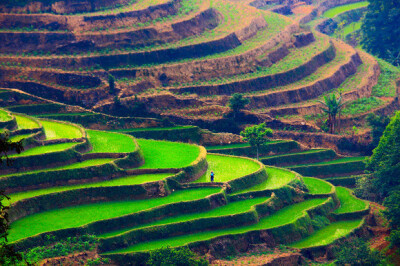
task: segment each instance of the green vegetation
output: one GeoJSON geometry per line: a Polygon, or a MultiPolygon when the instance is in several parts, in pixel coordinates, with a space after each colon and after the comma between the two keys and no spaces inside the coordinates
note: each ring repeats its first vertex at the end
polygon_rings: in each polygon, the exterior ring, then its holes
{"type": "Polygon", "coordinates": [[[250,159],[235,157],[225,156],[213,154],[208,154],[207,156],[208,168],[206,173],[194,182],[209,182],[210,174],[212,170],[215,174],[214,182],[224,182],[232,180],[252,173],[260,169],[259,164],[250,159]]]}
{"type": "Polygon", "coordinates": [[[322,16],[326,18],[332,18],[338,15],[339,14],[355,9],[357,9],[365,7],[369,5],[369,2],[367,1],[363,1],[361,2],[357,2],[355,3],[338,6],[334,8],[327,10],[329,11],[324,12],[322,16]]]}
{"type": "Polygon", "coordinates": [[[334,211],[334,213],[338,214],[345,213],[349,213],[364,210],[366,209],[368,204],[366,202],[355,197],[349,189],[342,187],[336,187],[336,192],[341,204],[339,208],[334,211]]]}
{"type": "Polygon", "coordinates": [[[100,220],[108,219],[146,210],[155,207],[176,202],[200,199],[220,191],[220,188],[203,188],[199,189],[194,189],[177,191],[166,197],[141,200],[127,201],[110,202],[82,205],[43,212],[28,216],[14,222],[10,231],[9,240],[11,242],[41,233],[67,228],[79,227],[92,222],[100,220]]]}
{"type": "Polygon", "coordinates": [[[15,114],[14,115],[17,121],[18,129],[31,129],[38,128],[39,126],[39,124],[34,120],[30,118],[23,116],[15,114]]]}
{"type": "Polygon", "coordinates": [[[307,177],[303,177],[303,181],[304,181],[308,189],[310,194],[327,194],[331,192],[333,187],[332,185],[322,180],[315,178],[307,177]]]}
{"type": "Polygon", "coordinates": [[[188,221],[198,219],[223,216],[232,215],[242,213],[250,210],[252,206],[259,204],[267,200],[267,198],[254,198],[256,199],[251,199],[233,202],[228,204],[208,211],[185,214],[177,216],[170,217],[155,221],[150,223],[144,224],[129,228],[115,231],[104,234],[99,236],[105,238],[114,236],[136,229],[168,224],[188,221]]]}
{"type": "Polygon", "coordinates": [[[319,162],[307,164],[303,164],[291,166],[289,167],[292,168],[302,166],[309,166],[326,165],[342,163],[347,163],[351,162],[362,161],[366,159],[366,157],[345,157],[343,158],[337,159],[329,161],[323,162],[319,162]]]}
{"type": "Polygon", "coordinates": [[[24,175],[28,174],[39,173],[43,171],[67,170],[87,167],[100,165],[104,164],[109,163],[115,160],[115,158],[102,158],[100,159],[93,159],[66,165],[53,168],[49,168],[38,170],[25,172],[21,172],[14,174],[4,175],[0,176],[1,177],[13,176],[24,175]]]}
{"type": "Polygon", "coordinates": [[[175,126],[173,127],[165,127],[147,128],[138,128],[124,129],[110,130],[113,132],[127,133],[130,132],[147,131],[161,131],[165,130],[180,129],[193,128],[193,126],[175,126]]]}
{"type": "Polygon", "coordinates": [[[400,78],[400,69],[381,59],[377,59],[378,62],[381,69],[381,73],[379,76],[378,83],[373,87],[372,91],[372,95],[378,97],[395,97],[397,93],[396,92],[397,89],[396,80],[400,78]]]}
{"type": "Polygon", "coordinates": [[[8,121],[12,119],[12,118],[9,114],[9,113],[4,110],[0,109],[0,121],[8,121]]]}
{"type": "Polygon", "coordinates": [[[42,195],[59,192],[78,189],[96,187],[124,186],[141,184],[149,182],[158,181],[172,175],[167,173],[162,173],[160,174],[146,174],[134,176],[128,176],[102,181],[97,182],[80,184],[66,186],[62,186],[52,187],[43,189],[24,191],[26,192],[21,192],[9,195],[11,199],[10,202],[15,202],[24,199],[42,195]]]}
{"type": "Polygon", "coordinates": [[[181,168],[189,165],[196,160],[200,153],[200,150],[198,146],[188,144],[172,142],[164,141],[156,141],[152,140],[138,139],[138,142],[144,154],[145,162],[146,163],[139,168],[151,169],[156,168],[181,168]]]}
{"type": "Polygon", "coordinates": [[[207,260],[204,258],[197,258],[198,256],[187,247],[183,247],[178,249],[174,249],[169,247],[158,249],[150,252],[150,256],[146,263],[146,265],[162,266],[163,265],[186,266],[184,265],[193,266],[205,266],[209,265],[207,260]]]}
{"type": "Polygon", "coordinates": [[[17,135],[10,137],[10,141],[15,142],[17,142],[23,139],[25,139],[33,135],[31,134],[23,134],[21,135],[17,135]]]}
{"type": "Polygon", "coordinates": [[[269,139],[273,137],[273,130],[269,128],[267,128],[265,123],[261,123],[261,124],[248,127],[246,127],[242,132],[241,130],[240,134],[243,138],[244,141],[248,141],[251,147],[255,147],[257,152],[257,160],[259,160],[259,152],[260,146],[271,141],[271,139],[269,139]]]}
{"type": "Polygon", "coordinates": [[[81,138],[83,137],[81,132],[79,128],[73,125],[59,122],[43,120],[39,120],[42,124],[43,125],[47,140],[68,138],[67,139],[81,138]]]}
{"type": "Polygon", "coordinates": [[[42,146],[38,146],[30,149],[25,150],[19,154],[10,155],[9,157],[11,158],[15,158],[19,157],[26,156],[38,155],[48,153],[62,151],[70,148],[76,145],[78,143],[61,143],[59,144],[54,144],[42,146]]]}
{"type": "Polygon", "coordinates": [[[338,265],[389,265],[392,263],[387,263],[381,255],[379,250],[371,250],[369,243],[363,239],[355,238],[340,245],[340,249],[336,257],[337,259],[335,264],[338,265]]]}
{"type": "Polygon", "coordinates": [[[312,235],[295,243],[289,245],[290,247],[297,248],[304,248],[318,246],[322,246],[330,244],[336,240],[345,236],[346,236],[359,226],[363,220],[354,220],[350,221],[343,221],[335,222],[317,231],[312,235]]]}
{"type": "Polygon", "coordinates": [[[92,150],[88,153],[127,153],[132,152],[136,149],[136,145],[133,138],[128,135],[102,131],[92,130],[86,130],[87,134],[88,134],[89,140],[92,146],[92,150]]]}
{"type": "Polygon", "coordinates": [[[295,173],[291,171],[283,169],[271,167],[266,167],[266,171],[268,176],[267,180],[255,186],[251,187],[247,189],[241,190],[233,194],[239,194],[243,193],[263,190],[270,189],[276,189],[282,187],[292,181],[295,177],[295,173]]]}
{"type": "Polygon", "coordinates": [[[208,231],[192,234],[179,236],[147,242],[143,242],[125,249],[109,252],[109,254],[116,253],[124,253],[144,251],[152,250],[167,246],[174,247],[184,246],[189,243],[207,240],[218,237],[218,236],[234,234],[240,234],[256,230],[263,230],[284,225],[292,222],[296,220],[304,214],[304,211],[323,203],[327,199],[312,199],[296,204],[287,207],[280,210],[280,211],[268,216],[261,218],[259,223],[240,227],[208,231]]]}
{"type": "Polygon", "coordinates": [[[354,101],[347,103],[342,112],[343,115],[358,115],[372,110],[381,106],[385,103],[385,101],[379,98],[372,96],[373,97],[364,98],[360,98],[354,101]]]}

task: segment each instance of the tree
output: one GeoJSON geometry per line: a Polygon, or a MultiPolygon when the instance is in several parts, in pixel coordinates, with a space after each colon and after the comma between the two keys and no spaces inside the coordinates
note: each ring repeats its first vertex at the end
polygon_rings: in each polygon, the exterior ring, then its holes
{"type": "Polygon", "coordinates": [[[372,129],[371,133],[372,135],[372,139],[373,139],[371,144],[372,148],[376,148],[378,146],[380,139],[383,134],[383,133],[390,121],[390,118],[387,116],[380,116],[373,113],[370,113],[366,118],[366,120],[368,124],[372,129]]]}
{"type": "Polygon", "coordinates": [[[191,251],[186,247],[175,249],[168,247],[164,247],[166,248],[161,248],[150,252],[150,256],[146,264],[154,266],[164,266],[168,265],[175,266],[205,266],[209,263],[203,258],[196,259],[196,254],[191,251]]]}
{"type": "MultiPolygon", "coordinates": [[[[339,113],[339,120],[340,122],[340,117],[341,111],[344,105],[344,103],[342,103],[342,97],[337,98],[334,94],[331,94],[324,97],[324,101],[318,101],[325,106],[320,108],[324,111],[324,112],[328,114],[329,131],[331,134],[335,133],[336,119],[336,117],[339,113]]],[[[339,127],[339,133],[340,131],[340,125],[339,127]]]]}
{"type": "Polygon", "coordinates": [[[361,43],[366,50],[371,53],[390,62],[394,65],[400,65],[400,29],[399,25],[400,17],[400,8],[398,0],[369,0],[370,3],[363,23],[361,28],[363,36],[361,43]]]}
{"type": "Polygon", "coordinates": [[[256,148],[257,154],[257,161],[259,158],[259,150],[260,146],[269,140],[268,138],[273,136],[273,132],[271,128],[267,128],[265,123],[261,123],[263,124],[256,125],[249,127],[245,128],[240,134],[246,142],[247,140],[251,146],[256,148]]]}
{"type": "Polygon", "coordinates": [[[390,192],[400,189],[400,112],[397,112],[385,130],[376,149],[375,148],[371,157],[367,163],[367,169],[373,173],[375,186],[377,189],[382,199],[388,196],[390,192]]]}
{"type": "Polygon", "coordinates": [[[390,195],[385,199],[384,203],[384,206],[388,208],[384,211],[385,218],[386,217],[389,221],[392,229],[389,238],[392,247],[396,246],[400,248],[400,191],[394,191],[390,193],[390,195]]]}
{"type": "MultiPolygon", "coordinates": [[[[9,199],[4,193],[3,187],[0,190],[0,265],[15,265],[18,260],[19,262],[22,258],[20,254],[14,251],[12,246],[8,245],[8,241],[7,237],[8,235],[9,225],[8,214],[9,206],[4,205],[6,199],[9,199]]],[[[11,162],[8,157],[8,154],[12,151],[19,153],[23,150],[22,141],[16,142],[11,142],[8,134],[0,134],[0,163],[4,163],[4,157],[8,166],[11,162]]]]}
{"type": "Polygon", "coordinates": [[[109,92],[110,94],[114,94],[116,93],[115,84],[115,79],[113,75],[109,74],[108,78],[109,88],[109,92]]]}
{"type": "Polygon", "coordinates": [[[234,117],[236,117],[236,114],[240,112],[244,107],[250,103],[250,100],[247,98],[243,98],[243,95],[238,93],[236,93],[232,95],[232,96],[229,100],[229,106],[231,109],[233,113],[234,117]]]}
{"type": "Polygon", "coordinates": [[[377,251],[370,249],[366,241],[356,238],[351,241],[345,243],[341,245],[340,250],[337,255],[336,265],[357,265],[361,266],[368,265],[372,266],[379,265],[383,258],[381,254],[377,251]]]}

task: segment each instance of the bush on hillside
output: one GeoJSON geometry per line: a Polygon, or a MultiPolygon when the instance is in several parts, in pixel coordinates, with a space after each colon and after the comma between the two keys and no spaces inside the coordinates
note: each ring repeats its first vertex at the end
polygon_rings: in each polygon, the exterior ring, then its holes
{"type": "Polygon", "coordinates": [[[150,252],[150,256],[146,264],[154,266],[163,266],[167,265],[174,266],[205,266],[209,263],[203,258],[196,258],[196,254],[191,251],[186,247],[175,249],[168,247],[164,247],[166,248],[161,248],[150,252]]]}
{"type": "Polygon", "coordinates": [[[372,266],[380,265],[382,261],[382,256],[379,252],[375,250],[371,250],[367,242],[358,238],[352,240],[341,245],[340,250],[337,255],[336,265],[372,266]]]}

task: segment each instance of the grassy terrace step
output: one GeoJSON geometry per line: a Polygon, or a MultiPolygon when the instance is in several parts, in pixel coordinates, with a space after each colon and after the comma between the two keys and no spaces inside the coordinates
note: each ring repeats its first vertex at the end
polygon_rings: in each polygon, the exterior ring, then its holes
{"type": "Polygon", "coordinates": [[[343,176],[324,178],[324,180],[325,180],[336,186],[354,187],[356,183],[356,178],[360,175],[355,175],[357,176],[343,176]]]}
{"type": "Polygon", "coordinates": [[[10,137],[10,141],[13,142],[17,142],[23,139],[25,139],[33,135],[34,134],[24,134],[20,135],[17,135],[10,137]]]}
{"type": "Polygon", "coordinates": [[[328,165],[337,164],[353,162],[363,161],[367,158],[365,157],[343,157],[345,158],[341,158],[329,161],[319,162],[307,164],[302,164],[290,166],[290,168],[293,168],[305,166],[311,166],[328,165]]]}
{"type": "Polygon", "coordinates": [[[141,200],[130,201],[108,202],[83,205],[54,210],[36,214],[23,218],[12,223],[12,228],[9,235],[9,241],[11,242],[41,233],[67,228],[79,227],[89,223],[101,220],[114,218],[159,206],[172,203],[184,201],[190,201],[203,198],[207,196],[218,192],[221,188],[202,188],[177,191],[166,197],[141,200]]]}
{"type": "Polygon", "coordinates": [[[81,168],[93,166],[102,165],[111,162],[115,160],[115,158],[103,158],[99,159],[93,159],[75,163],[58,167],[44,169],[38,170],[33,171],[21,172],[15,174],[1,175],[0,178],[12,176],[19,177],[17,176],[23,175],[39,173],[44,171],[49,172],[59,170],[68,170],[81,168]]]}
{"type": "Polygon", "coordinates": [[[368,1],[360,1],[362,2],[357,2],[355,3],[338,6],[328,10],[327,11],[323,13],[322,17],[329,18],[333,18],[338,15],[345,12],[352,10],[361,8],[366,7],[370,4],[369,3],[368,1]]]}
{"type": "MultiPolygon", "coordinates": [[[[223,85],[228,84],[232,86],[243,81],[255,81],[255,80],[277,74],[281,74],[293,69],[295,69],[303,65],[317,55],[329,48],[330,42],[325,36],[317,35],[315,42],[304,47],[300,48],[293,48],[290,50],[290,54],[281,60],[269,67],[262,67],[250,73],[223,77],[219,79],[215,78],[210,80],[202,81],[196,81],[192,83],[180,83],[174,84],[177,89],[171,88],[172,92],[188,93],[186,92],[195,93],[202,95],[209,95],[207,86],[216,85],[223,85]]],[[[262,88],[253,88],[254,91],[263,90],[270,88],[268,83],[262,88]]],[[[222,91],[217,94],[226,94],[222,91]]]]}
{"type": "Polygon", "coordinates": [[[182,143],[163,141],[156,141],[152,140],[138,139],[139,146],[140,146],[144,154],[145,162],[140,168],[146,169],[163,168],[181,168],[189,165],[196,160],[200,153],[200,150],[198,146],[182,143]]]}
{"type": "Polygon", "coordinates": [[[148,251],[167,246],[174,247],[183,246],[192,243],[212,239],[220,236],[227,235],[242,234],[251,231],[267,229],[284,225],[292,222],[302,216],[304,211],[323,203],[327,199],[313,199],[286,207],[271,215],[261,218],[259,222],[255,224],[233,228],[224,229],[207,231],[199,233],[185,235],[147,242],[145,242],[132,246],[128,248],[107,253],[105,254],[138,252],[143,251],[148,251]]]}
{"type": "Polygon", "coordinates": [[[127,135],[109,132],[93,130],[86,130],[88,135],[90,144],[92,145],[92,149],[87,153],[127,153],[132,152],[136,149],[136,145],[134,139],[127,135]]]}
{"type": "Polygon", "coordinates": [[[133,176],[126,176],[109,180],[90,183],[81,184],[66,186],[61,186],[48,188],[44,189],[32,190],[29,191],[16,193],[9,195],[11,199],[10,202],[15,202],[24,199],[47,194],[78,189],[86,188],[99,187],[124,186],[142,184],[149,182],[161,180],[171,175],[167,173],[163,173],[161,174],[148,174],[133,176]]]}
{"type": "MultiPolygon", "coordinates": [[[[54,152],[63,151],[77,145],[77,143],[61,143],[59,144],[52,144],[43,146],[39,146],[35,147],[25,150],[19,154],[15,154],[8,156],[11,158],[15,158],[27,156],[37,155],[54,152]]],[[[17,136],[15,137],[19,137],[21,136],[17,136]]]]}
{"type": "Polygon", "coordinates": [[[43,126],[46,137],[47,140],[60,139],[66,138],[69,139],[81,138],[83,137],[82,133],[79,128],[73,125],[52,121],[44,120],[40,120],[43,126]]]}
{"type": "Polygon", "coordinates": [[[350,213],[364,210],[368,207],[368,203],[362,200],[355,197],[349,189],[342,187],[336,187],[336,192],[341,204],[339,208],[333,212],[337,214],[350,213]]]}
{"type": "Polygon", "coordinates": [[[15,114],[14,115],[17,121],[18,129],[31,129],[38,128],[39,126],[38,122],[31,118],[15,114]]]}
{"type": "Polygon", "coordinates": [[[267,165],[291,165],[300,163],[305,162],[319,161],[333,159],[337,156],[333,150],[327,149],[311,149],[311,150],[294,153],[284,154],[280,155],[270,156],[260,158],[260,161],[267,165]]]}
{"type": "Polygon", "coordinates": [[[125,233],[132,230],[137,229],[155,226],[181,222],[184,222],[201,218],[217,217],[222,216],[232,215],[245,212],[249,210],[253,206],[257,204],[261,203],[267,200],[269,198],[257,198],[246,200],[233,202],[223,206],[207,211],[203,212],[193,213],[170,217],[149,223],[136,226],[131,228],[127,228],[120,230],[110,232],[99,236],[105,238],[112,237],[121,234],[125,233]]]}
{"type": "Polygon", "coordinates": [[[312,235],[297,242],[289,245],[290,247],[302,249],[302,248],[306,248],[320,246],[324,246],[328,245],[332,243],[336,240],[340,238],[344,237],[349,234],[355,229],[360,226],[363,220],[359,219],[358,220],[344,221],[335,222],[317,231],[312,235]]]}
{"type": "Polygon", "coordinates": [[[270,189],[276,189],[284,186],[291,182],[296,177],[294,173],[285,169],[270,167],[266,167],[266,171],[268,176],[267,180],[259,184],[254,186],[247,189],[241,190],[233,194],[233,195],[250,192],[263,190],[270,189]]]}
{"type": "Polygon", "coordinates": [[[304,177],[302,178],[306,185],[309,190],[309,193],[312,194],[327,194],[331,192],[333,187],[332,185],[325,181],[320,179],[307,177],[304,177]]]}
{"type": "Polygon", "coordinates": [[[196,126],[175,126],[173,127],[165,127],[147,128],[135,128],[127,129],[109,130],[113,132],[126,133],[148,131],[160,131],[167,130],[180,129],[193,128],[196,126]]]}
{"type": "Polygon", "coordinates": [[[8,112],[4,110],[0,109],[0,121],[8,121],[12,119],[12,118],[8,112]]]}
{"type": "Polygon", "coordinates": [[[260,168],[259,164],[251,160],[243,158],[224,156],[213,154],[208,154],[207,156],[208,168],[206,173],[194,182],[196,183],[201,182],[210,182],[210,174],[212,170],[215,174],[214,182],[225,182],[256,172],[260,168]]]}

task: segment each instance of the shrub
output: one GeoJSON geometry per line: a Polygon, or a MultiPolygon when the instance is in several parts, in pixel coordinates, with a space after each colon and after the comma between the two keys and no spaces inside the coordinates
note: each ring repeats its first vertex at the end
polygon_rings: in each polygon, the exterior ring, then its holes
{"type": "Polygon", "coordinates": [[[200,259],[195,258],[196,254],[195,254],[186,247],[181,248],[177,249],[173,249],[169,247],[161,248],[150,252],[150,256],[146,264],[154,266],[163,266],[167,265],[176,266],[199,266],[208,265],[208,262],[203,258],[198,258],[200,259]]]}
{"type": "Polygon", "coordinates": [[[337,259],[336,264],[339,265],[364,265],[362,266],[370,265],[372,266],[379,265],[382,260],[382,255],[378,251],[370,249],[366,241],[356,238],[354,240],[347,242],[342,245],[340,250],[337,255],[337,259]]]}

